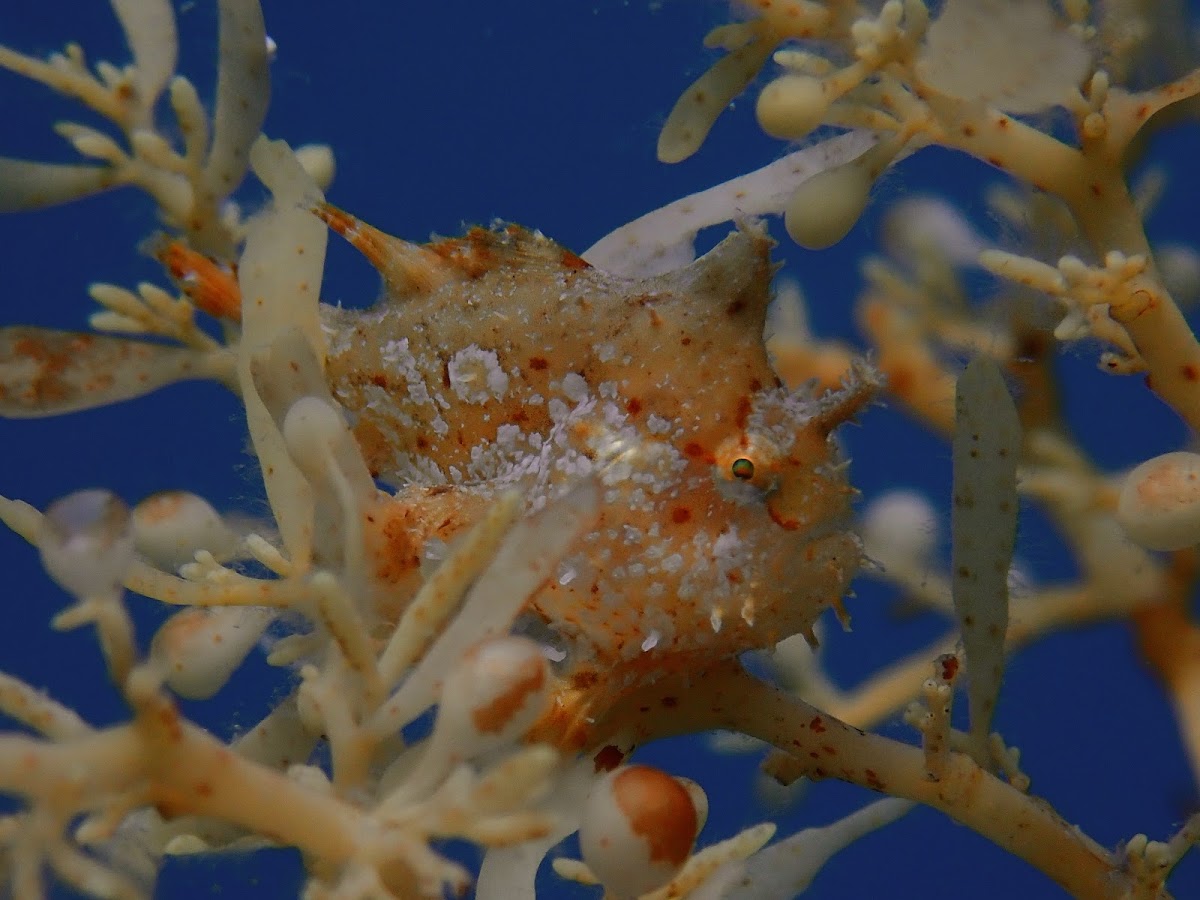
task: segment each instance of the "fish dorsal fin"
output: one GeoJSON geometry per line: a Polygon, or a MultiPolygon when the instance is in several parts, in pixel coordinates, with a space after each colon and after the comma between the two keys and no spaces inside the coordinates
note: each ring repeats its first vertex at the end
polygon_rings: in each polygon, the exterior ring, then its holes
{"type": "Polygon", "coordinates": [[[443,285],[462,277],[460,270],[440,255],[427,247],[387,234],[333,205],[322,202],[313,207],[314,214],[361,252],[382,277],[389,296],[399,299],[433,292],[443,285]]]}

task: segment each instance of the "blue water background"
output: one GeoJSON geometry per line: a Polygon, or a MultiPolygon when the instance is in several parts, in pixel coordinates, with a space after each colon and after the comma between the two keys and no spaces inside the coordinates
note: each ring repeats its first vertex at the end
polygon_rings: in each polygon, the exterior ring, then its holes
{"type": "MultiPolygon", "coordinates": [[[[329,199],[385,230],[417,240],[500,218],[536,227],[576,250],[644,211],[774,159],[782,148],[757,133],[746,101],[722,118],[702,152],[680,166],[664,167],[653,158],[657,132],[677,95],[711,58],[700,38],[724,17],[721,3],[373,3],[264,1],[269,31],[279,46],[267,131],[294,143],[329,141],[337,153],[338,174],[329,199]]],[[[1012,661],[996,724],[1020,749],[1034,789],[1103,844],[1113,846],[1138,831],[1163,839],[1197,806],[1197,796],[1165,697],[1135,658],[1128,628],[1112,624],[1048,638],[1012,661]]],[[[56,419],[0,423],[0,492],[41,506],[71,490],[104,485],[133,502],[157,490],[183,488],[209,497],[219,508],[263,513],[261,492],[235,401],[221,388],[193,383],[109,409],[56,419]]],[[[166,283],[134,246],[156,227],[149,201],[125,191],[62,208],[0,219],[0,321],[80,329],[92,307],[84,290],[91,281],[166,283]]],[[[834,858],[809,893],[816,898],[1052,898],[1061,894],[1036,872],[935,812],[919,811],[834,858]]],[[[101,726],[125,718],[89,633],[51,634],[46,622],[65,602],[22,540],[0,532],[0,666],[46,688],[101,726]]],[[[886,176],[868,213],[846,242],[820,255],[781,245],[779,254],[808,295],[816,333],[854,336],[852,301],[863,284],[858,264],[877,247],[879,211],[905,192],[932,191],[958,198],[990,228],[980,197],[1001,175],[949,152],[926,151],[886,176]]],[[[1184,444],[1186,431],[1134,378],[1108,378],[1094,369],[1095,347],[1060,353],[1070,421],[1102,467],[1119,468],[1184,444]]],[[[855,483],[869,495],[893,486],[917,486],[946,505],[950,451],[891,409],[874,409],[846,437],[855,483]]],[[[865,586],[852,604],[854,632],[829,631],[828,661],[835,678],[847,685],[932,639],[945,626],[926,618],[896,621],[886,592],[865,586]]],[[[46,53],[70,39],[82,42],[92,58],[125,59],[119,31],[104,3],[6,0],[0,6],[0,43],[46,53]]],[[[645,757],[706,785],[713,809],[702,842],[715,841],[767,816],[752,800],[756,756],[716,756],[695,739],[646,748],[645,757]]],[[[298,883],[293,856],[277,853],[222,862],[169,865],[159,892],[162,897],[288,896],[298,883]]],[[[0,154],[71,161],[70,150],[49,131],[55,119],[79,116],[70,102],[0,74],[0,154]]],[[[1152,238],[1194,242],[1200,131],[1188,124],[1155,143],[1152,156],[1170,176],[1168,192],[1150,223],[1152,238]]],[[[220,735],[256,720],[282,688],[279,676],[255,660],[237,689],[187,711],[220,735]]],[[[182,6],[183,68],[211,98],[215,36],[212,4],[203,0],[182,6]]],[[[817,785],[781,819],[782,832],[825,823],[873,798],[863,790],[834,783],[817,785]]],[[[376,275],[334,238],[322,294],[327,301],[364,305],[378,294],[376,275]]],[[[1035,516],[1022,523],[1020,554],[1041,582],[1069,577],[1073,569],[1064,548],[1035,516]]],[[[1200,897],[1200,858],[1182,865],[1174,884],[1177,897],[1200,897]]],[[[145,639],[162,613],[145,600],[133,599],[145,639]]],[[[545,897],[597,896],[547,878],[545,897]]],[[[883,731],[912,740],[906,727],[893,721],[883,731]]]]}

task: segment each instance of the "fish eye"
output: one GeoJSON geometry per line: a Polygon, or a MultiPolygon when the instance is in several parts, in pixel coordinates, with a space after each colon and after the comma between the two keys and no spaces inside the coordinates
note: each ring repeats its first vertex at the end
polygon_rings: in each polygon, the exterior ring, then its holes
{"type": "Polygon", "coordinates": [[[733,461],[731,468],[731,474],[739,480],[748,481],[754,479],[755,470],[754,463],[749,459],[742,457],[733,461]]]}

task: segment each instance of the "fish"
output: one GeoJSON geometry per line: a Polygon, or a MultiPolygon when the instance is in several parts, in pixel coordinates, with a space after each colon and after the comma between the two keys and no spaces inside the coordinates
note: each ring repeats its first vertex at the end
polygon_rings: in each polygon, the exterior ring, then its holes
{"type": "Polygon", "coordinates": [[[758,223],[745,223],[706,255],[667,274],[635,279],[606,273],[536,231],[507,224],[421,245],[391,237],[326,203],[316,213],[364,254],[384,278],[383,298],[366,310],[322,306],[328,388],[344,410],[372,476],[394,491],[391,501],[373,510],[366,532],[377,579],[394,586],[393,597],[408,598],[419,587],[424,553],[461,535],[503,491],[518,490],[532,514],[587,477],[599,479],[601,506],[597,522],[530,599],[524,620],[565,654],[563,669],[575,685],[616,696],[631,685],[695,669],[811,630],[825,609],[838,609],[863,556],[852,522],[853,495],[834,430],[873,400],[881,380],[865,362],[855,365],[843,386],[818,396],[808,385],[792,390],[773,372],[763,340],[773,272],[770,239],[758,223]]]}

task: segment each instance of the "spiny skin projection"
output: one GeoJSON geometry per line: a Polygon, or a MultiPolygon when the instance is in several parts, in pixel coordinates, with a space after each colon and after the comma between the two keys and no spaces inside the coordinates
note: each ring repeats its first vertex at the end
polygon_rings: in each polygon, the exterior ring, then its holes
{"type": "Polygon", "coordinates": [[[567,650],[566,671],[581,688],[603,681],[607,692],[810,631],[816,616],[841,597],[860,560],[860,545],[847,526],[850,492],[829,432],[868,400],[876,387],[869,372],[844,390],[816,399],[783,387],[769,365],[762,339],[771,275],[769,239],[752,228],[737,232],[704,258],[671,274],[641,281],[608,276],[540,235],[512,227],[419,247],[386,236],[329,207],[322,216],[363,251],[383,274],[390,294],[370,311],[325,310],[330,387],[352,418],[354,431],[374,476],[398,489],[397,497],[367,523],[378,576],[395,590],[381,600],[382,618],[391,619],[420,582],[421,557],[477,520],[499,490],[518,487],[533,512],[586,476],[598,477],[603,489],[600,521],[530,601],[532,622],[567,650]]]}

